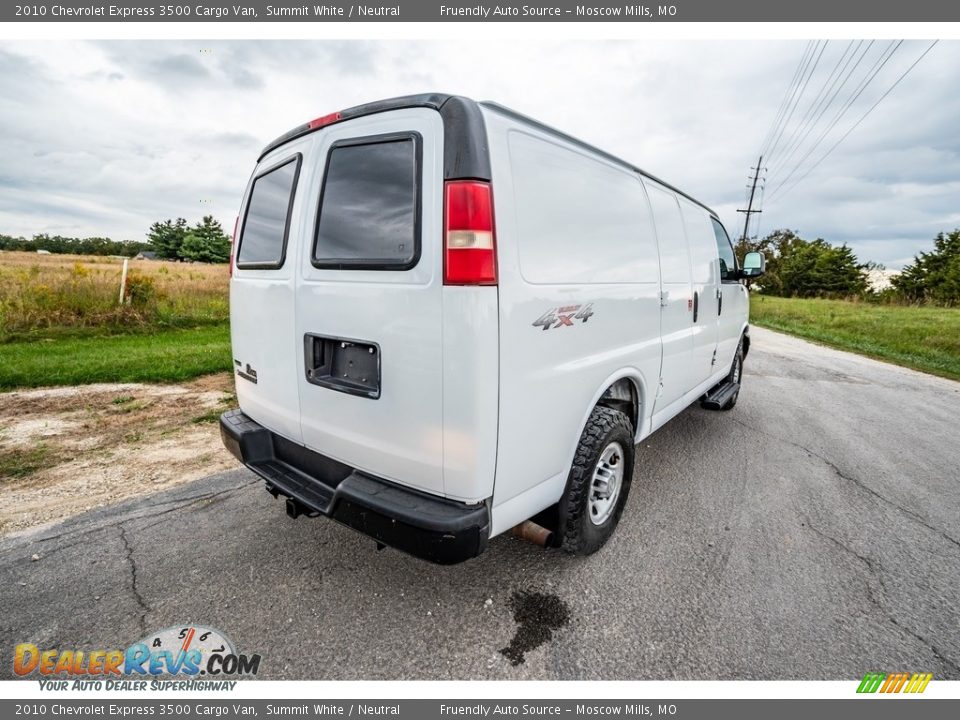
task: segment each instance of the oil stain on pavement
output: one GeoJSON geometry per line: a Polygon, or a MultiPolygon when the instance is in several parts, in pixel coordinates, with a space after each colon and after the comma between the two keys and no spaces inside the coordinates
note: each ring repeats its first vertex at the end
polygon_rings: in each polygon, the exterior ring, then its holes
{"type": "Polygon", "coordinates": [[[509,645],[499,651],[515,666],[525,663],[525,654],[552,640],[553,632],[567,625],[570,619],[569,610],[565,602],[555,595],[528,591],[514,591],[510,603],[514,619],[519,624],[509,645]]]}

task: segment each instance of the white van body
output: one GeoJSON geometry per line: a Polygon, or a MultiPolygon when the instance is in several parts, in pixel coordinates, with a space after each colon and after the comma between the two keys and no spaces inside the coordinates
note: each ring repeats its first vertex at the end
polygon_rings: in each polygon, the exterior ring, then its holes
{"type": "Polygon", "coordinates": [[[612,467],[624,492],[609,501],[603,538],[567,549],[594,551],[617,523],[632,473],[633,446],[698,399],[726,409],[737,399],[741,362],[749,347],[748,298],[729,240],[715,213],[675,188],[616,158],[500,106],[447,95],[422,95],[374,103],[320,118],[273,142],[259,159],[241,205],[230,286],[232,344],[239,408],[221,420],[223,440],[242,462],[265,478],[270,493],[287,497],[288,514],[328,515],[387,544],[436,562],[457,562],[483,552],[488,539],[536,516],[562,543],[577,534],[556,515],[568,506],[577,454],[600,407],[631,435],[631,442],[591,465],[593,497],[612,467]]]}

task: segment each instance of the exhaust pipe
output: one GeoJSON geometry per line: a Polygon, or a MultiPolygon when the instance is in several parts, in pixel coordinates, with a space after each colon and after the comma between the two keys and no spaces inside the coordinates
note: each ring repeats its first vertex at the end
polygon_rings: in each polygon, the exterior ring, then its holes
{"type": "Polygon", "coordinates": [[[541,547],[549,547],[552,539],[553,532],[529,520],[527,520],[511,528],[511,533],[515,536],[533,543],[541,547]]]}

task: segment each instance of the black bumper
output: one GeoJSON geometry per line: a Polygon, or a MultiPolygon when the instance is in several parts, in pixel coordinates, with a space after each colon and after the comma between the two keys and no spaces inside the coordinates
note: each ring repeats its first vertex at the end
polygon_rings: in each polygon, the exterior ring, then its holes
{"type": "Polygon", "coordinates": [[[223,443],[241,462],[265,480],[268,492],[287,497],[288,514],[325,515],[342,524],[364,533],[378,542],[426,560],[440,564],[454,564],[477,556],[486,549],[489,531],[489,514],[486,505],[465,505],[416,491],[370,476],[272,433],[238,410],[232,410],[222,415],[220,425],[223,443]]]}

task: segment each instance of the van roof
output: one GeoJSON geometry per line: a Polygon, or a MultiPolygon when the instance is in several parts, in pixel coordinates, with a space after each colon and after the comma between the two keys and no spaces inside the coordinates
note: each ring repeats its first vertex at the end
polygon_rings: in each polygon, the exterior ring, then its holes
{"type": "Polygon", "coordinates": [[[398,109],[418,107],[430,108],[439,111],[444,117],[445,148],[458,148],[457,152],[445,152],[444,165],[444,179],[462,178],[491,179],[485,130],[479,108],[483,107],[533,127],[589,151],[658,183],[702,207],[717,219],[717,214],[705,204],[669,183],[618,157],[543,123],[492,101],[477,102],[465,97],[441,93],[425,93],[397,97],[359,105],[326,115],[298,126],[278,137],[265,147],[258,158],[258,162],[275,149],[295,139],[332,124],[360,117],[398,109]]]}
{"type": "Polygon", "coordinates": [[[478,103],[483,107],[488,108],[515,120],[535,127],[569,143],[589,151],[658,183],[705,209],[713,216],[719,219],[716,213],[707,205],[685,192],[656,176],[612,154],[523,114],[492,101],[482,101],[478,103]]]}

